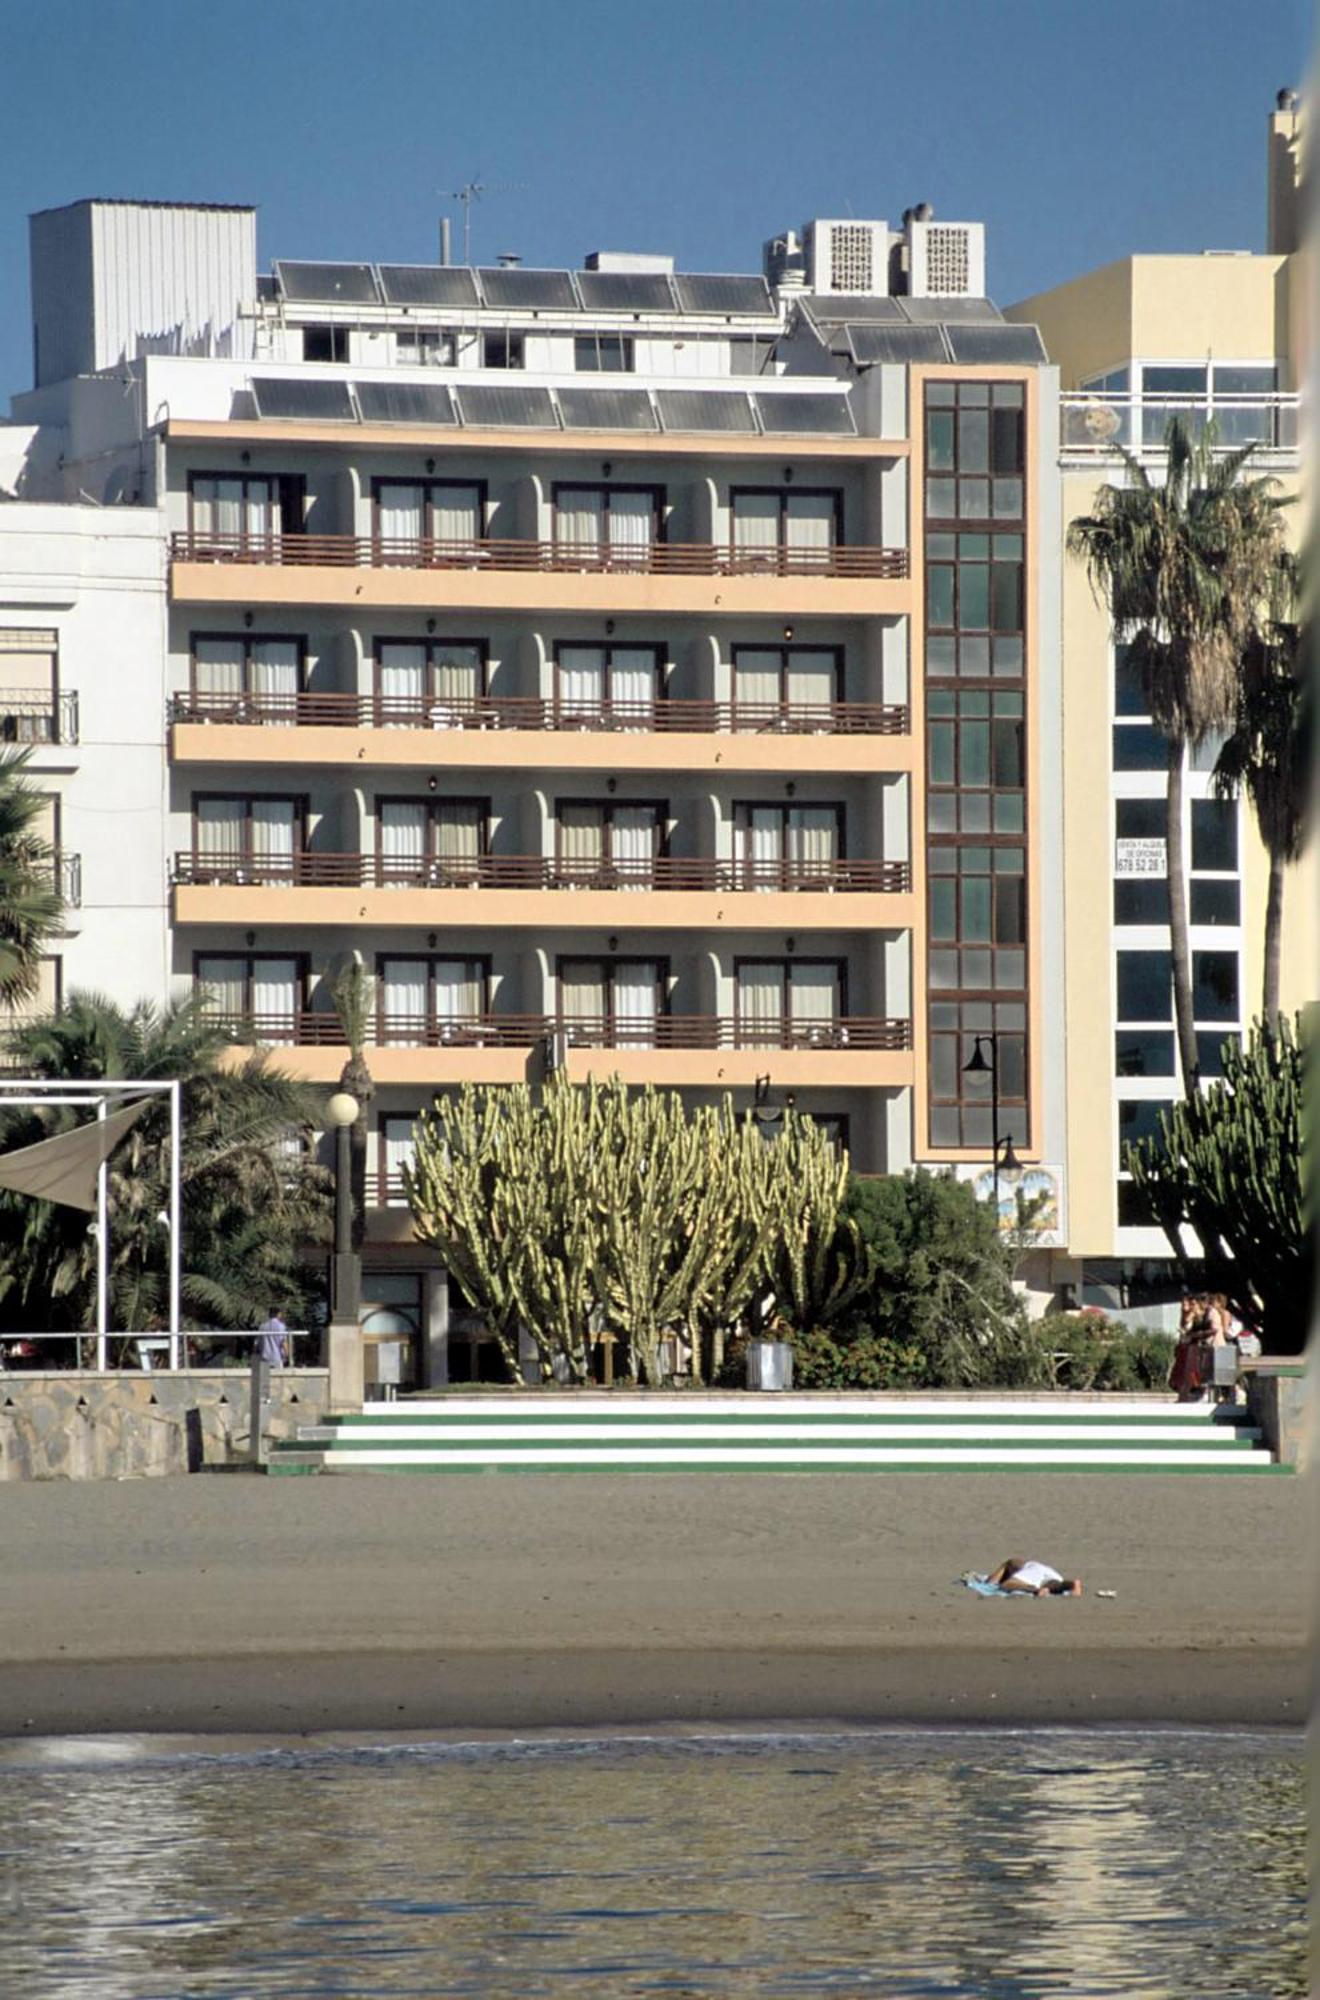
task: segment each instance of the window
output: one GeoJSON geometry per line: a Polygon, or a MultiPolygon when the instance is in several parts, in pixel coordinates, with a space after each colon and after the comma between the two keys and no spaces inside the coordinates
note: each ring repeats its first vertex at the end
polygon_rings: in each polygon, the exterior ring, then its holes
{"type": "Polygon", "coordinates": [[[1024,511],[1025,399],[1022,383],[943,383],[928,384],[926,402],[926,518],[943,521],[1019,521],[1024,511]]]}
{"type": "Polygon", "coordinates": [[[299,1017],[305,1003],[306,961],[297,956],[266,953],[199,953],[194,956],[194,986],[208,996],[212,1012],[234,1033],[268,1041],[294,1042],[297,1037],[299,1017]]]}
{"type": "Polygon", "coordinates": [[[488,369],[521,370],[525,365],[524,335],[520,332],[505,332],[487,331],[482,336],[481,360],[483,366],[488,369]]]}
{"type": "Polygon", "coordinates": [[[792,805],[788,804],[739,802],[734,810],[734,840],[740,886],[766,891],[830,883],[845,852],[843,804],[792,805]]]}
{"type": "Polygon", "coordinates": [[[653,1047],[657,1041],[657,1023],[667,1010],[668,967],[665,961],[657,959],[610,959],[560,958],[557,970],[558,987],[557,1012],[559,1024],[572,1046],[653,1047]]]}
{"type": "Polygon", "coordinates": [[[1196,799],[1191,802],[1191,864],[1193,871],[1235,873],[1238,867],[1237,812],[1236,802],[1213,799],[1196,799]]]}
{"type": "Polygon", "coordinates": [[[298,865],[305,843],[306,800],[292,796],[197,794],[193,799],[192,881],[228,883],[259,882],[292,883],[298,879],[298,865]]]}
{"type": "Polygon", "coordinates": [[[267,541],[273,537],[302,532],[306,506],[305,483],[300,475],[197,474],[189,478],[190,525],[194,536],[242,543],[267,541]]]}
{"type": "Polygon", "coordinates": [[[1118,1108],[1118,1123],[1121,1161],[1123,1157],[1123,1147],[1129,1144],[1136,1144],[1148,1139],[1159,1139],[1159,1119],[1172,1111],[1172,1100],[1139,1098],[1120,1100],[1118,1108]]]}
{"type": "Polygon", "coordinates": [[[54,630],[31,628],[0,629],[0,743],[48,743],[60,740],[58,688],[58,635],[54,630]]]}
{"type": "Polygon", "coordinates": [[[487,659],[485,641],[433,639],[414,641],[377,639],[375,650],[375,724],[379,727],[456,727],[480,718],[487,679],[487,659]]]}
{"type": "Polygon", "coordinates": [[[41,956],[37,961],[37,989],[25,998],[0,1009],[0,1016],[9,1027],[44,1019],[61,1011],[63,988],[63,961],[59,955],[41,956]]]}
{"type": "Polygon", "coordinates": [[[1121,1077],[1156,1076],[1171,1076],[1175,1073],[1174,1038],[1171,1031],[1119,1028],[1115,1038],[1115,1073],[1121,1077]]]}
{"type": "Polygon", "coordinates": [[[414,1165],[416,1147],[415,1130],[417,1113],[382,1113],[379,1119],[377,1131],[377,1163],[376,1194],[378,1206],[406,1207],[406,1197],[403,1180],[403,1169],[414,1165]]]}
{"type": "Polygon", "coordinates": [[[1016,690],[930,688],[927,695],[928,827],[932,833],[950,834],[1023,836],[1025,825],[1025,785],[1024,694],[1016,690]]]}
{"type": "Polygon", "coordinates": [[[634,368],[634,342],[630,336],[610,334],[589,334],[576,336],[574,342],[574,365],[577,372],[632,372],[634,368]]]}
{"type": "Polygon", "coordinates": [[[475,885],[481,878],[481,860],[488,847],[489,800],[482,798],[379,798],[376,803],[378,879],[385,886],[413,886],[461,887],[475,885]]]}
{"type": "Polygon", "coordinates": [[[1131,1179],[1120,1179],[1117,1184],[1117,1219],[1119,1228],[1158,1228],[1158,1218],[1148,1195],[1131,1179]]]}
{"type": "Polygon", "coordinates": [[[648,567],[652,544],[660,538],[664,507],[663,488],[621,486],[585,486],[556,484],[553,493],[556,556],[593,565],[604,562],[610,567],[648,567]]]}
{"type": "Polygon", "coordinates": [[[1026,1008],[1024,1001],[957,1000],[940,994],[930,1003],[930,1144],[941,1147],[991,1147],[993,1128],[990,1070],[967,1074],[966,1065],[973,1055],[976,1034],[996,1034],[994,1050],[998,1068],[999,1136],[1011,1135],[1016,1144],[1028,1143],[1030,1121],[1027,1094],[1026,1008]]]}
{"type": "Polygon", "coordinates": [[[1026,907],[1025,852],[1022,846],[964,843],[933,846],[929,852],[929,924],[931,945],[927,974],[932,990],[981,992],[1021,990],[1025,982],[1026,907]]]}
{"type": "Polygon", "coordinates": [[[1024,538],[1017,532],[967,532],[956,534],[941,531],[927,535],[927,672],[930,679],[948,677],[1021,679],[1024,669],[1024,538]]]}
{"type": "Polygon", "coordinates": [[[1196,1022],[1236,1022],[1239,1018],[1239,977],[1238,954],[1230,951],[1193,951],[1192,956],[1193,1011],[1196,1022]]]}
{"type": "Polygon", "coordinates": [[[303,331],[303,357],[306,362],[327,363],[343,363],[349,360],[349,329],[342,326],[306,326],[303,331]]]}
{"type": "Polygon", "coordinates": [[[456,358],[455,334],[450,330],[417,327],[397,330],[396,335],[396,360],[403,365],[432,366],[454,366],[456,358]]]}
{"type": "Polygon", "coordinates": [[[662,647],[648,646],[584,645],[564,643],[555,648],[555,727],[610,727],[646,731],[654,726],[655,703],[662,693],[662,647]]]}
{"type": "Polygon", "coordinates": [[[418,955],[380,955],[377,960],[376,1039],[381,1044],[397,1046],[441,1046],[479,1042],[488,1011],[490,964],[485,958],[418,955]]]}
{"type": "Polygon", "coordinates": [[[1117,954],[1117,1000],[1119,1021],[1163,1023],[1172,1020],[1172,955],[1168,950],[1136,951],[1120,950],[1117,954]]]}
{"type": "Polygon", "coordinates": [[[843,495],[836,489],[801,489],[785,487],[732,489],[730,497],[732,543],[740,571],[794,572],[828,568],[834,546],[843,540],[843,495]]]}
{"type": "Polygon", "coordinates": [[[486,494],[484,484],[473,482],[376,480],[374,487],[375,530],[378,544],[374,559],[385,563],[393,558],[415,565],[419,555],[438,563],[472,558],[472,546],[484,536],[486,494]],[[418,542],[432,545],[419,552],[418,542]]]}
{"type": "Polygon", "coordinates": [[[825,729],[832,725],[832,705],[840,699],[842,655],[838,648],[776,647],[734,647],[733,655],[734,728],[759,729],[771,726],[825,729]]]}
{"type": "Polygon", "coordinates": [[[838,1047],[846,1044],[846,1032],[840,1027],[840,1016],[846,1013],[846,963],[841,960],[793,959],[735,960],[735,1038],[738,1047],[838,1047]]]}
{"type": "Polygon", "coordinates": [[[667,806],[662,802],[573,801],[560,799],[556,805],[556,871],[559,885],[643,889],[654,886],[654,862],[663,849],[667,825],[667,806]]]}
{"type": "Polygon", "coordinates": [[[1236,927],[1240,922],[1240,889],[1237,880],[1210,880],[1193,878],[1190,885],[1189,904],[1189,915],[1191,924],[1215,927],[1236,927]]]}
{"type": "Polygon", "coordinates": [[[191,648],[191,685],[193,712],[207,720],[240,722],[254,720],[292,725],[297,719],[297,696],[303,689],[306,643],[303,637],[279,637],[246,633],[237,635],[193,634],[191,648]]]}

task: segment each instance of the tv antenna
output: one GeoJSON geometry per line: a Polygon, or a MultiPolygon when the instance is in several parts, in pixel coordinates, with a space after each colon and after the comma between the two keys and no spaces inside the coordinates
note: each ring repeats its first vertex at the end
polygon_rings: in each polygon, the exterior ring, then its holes
{"type": "Polygon", "coordinates": [[[473,203],[489,195],[517,191],[527,186],[524,182],[485,184],[478,178],[470,181],[457,190],[450,191],[448,198],[463,205],[463,262],[465,266],[471,264],[470,243],[471,209],[473,203]]]}

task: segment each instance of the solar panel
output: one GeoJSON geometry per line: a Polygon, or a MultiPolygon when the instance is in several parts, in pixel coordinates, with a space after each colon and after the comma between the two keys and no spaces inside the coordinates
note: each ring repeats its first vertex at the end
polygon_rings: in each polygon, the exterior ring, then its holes
{"type": "Polygon", "coordinates": [[[729,274],[677,274],[673,280],[681,309],[685,312],[705,315],[752,314],[774,316],[775,308],[764,279],[758,276],[729,274]]]}
{"type": "Polygon", "coordinates": [[[548,389],[513,384],[459,387],[458,396],[462,420],[465,425],[497,427],[556,427],[556,416],[548,389]]]}
{"type": "Polygon", "coordinates": [[[956,322],[999,323],[1003,318],[998,308],[988,299],[980,297],[949,296],[943,297],[905,297],[900,301],[903,315],[914,322],[956,322]]]}
{"type": "Polygon", "coordinates": [[[330,264],[277,261],[274,267],[283,296],[291,302],[327,303],[378,303],[378,295],[372,268],[366,264],[330,264]]]}
{"type": "Polygon", "coordinates": [[[561,417],[566,428],[617,430],[625,429],[652,430],[656,429],[656,418],[649,398],[644,391],[634,390],[560,388],[557,393],[561,417]]]}
{"type": "Polygon", "coordinates": [[[353,385],[363,422],[371,422],[452,426],[457,421],[450,389],[440,385],[384,382],[358,382],[353,385]]]}
{"type": "Polygon", "coordinates": [[[1047,359],[1039,331],[1034,325],[1002,323],[998,325],[949,327],[947,333],[954,361],[965,364],[994,363],[1017,364],[1039,364],[1047,359]]]}
{"type": "Polygon", "coordinates": [[[279,378],[253,378],[251,385],[259,416],[264,419],[309,419],[321,421],[355,421],[355,414],[346,383],[339,380],[314,380],[279,378]]]}
{"type": "Polygon", "coordinates": [[[380,265],[378,271],[382,293],[387,303],[400,305],[475,308],[479,302],[474,274],[469,268],[449,266],[412,266],[380,265]]]}
{"type": "Polygon", "coordinates": [[[942,334],[938,325],[900,325],[850,324],[843,329],[848,336],[854,361],[861,366],[889,363],[945,362],[947,356],[942,334]]]}
{"type": "Polygon", "coordinates": [[[573,285],[572,274],[565,270],[540,270],[515,267],[482,268],[478,273],[483,295],[488,306],[501,310],[550,310],[577,311],[579,302],[573,285]]]}
{"type": "Polygon", "coordinates": [[[617,312],[675,312],[675,301],[668,277],[662,273],[580,271],[574,275],[584,305],[587,309],[617,312]]]}
{"type": "Polygon", "coordinates": [[[902,309],[897,299],[887,296],[827,294],[806,296],[802,301],[813,320],[820,324],[896,321],[902,318],[902,309]]]}
{"type": "Polygon", "coordinates": [[[712,431],[753,432],[755,427],[748,396],[744,393],[724,390],[711,392],[662,389],[655,391],[662,426],[668,432],[707,432],[712,431]]]}
{"type": "Polygon", "coordinates": [[[754,398],[764,431],[771,434],[806,433],[855,435],[856,428],[846,394],[805,392],[793,394],[757,394],[754,398]]]}

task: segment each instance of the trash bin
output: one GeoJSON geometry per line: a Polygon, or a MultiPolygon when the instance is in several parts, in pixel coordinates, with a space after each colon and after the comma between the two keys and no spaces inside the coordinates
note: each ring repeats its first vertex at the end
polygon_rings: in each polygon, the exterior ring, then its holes
{"type": "Polygon", "coordinates": [[[793,1352],[790,1342],[771,1340],[754,1340],[749,1345],[747,1352],[747,1386],[749,1390],[768,1391],[784,1391],[792,1388],[793,1352]]]}

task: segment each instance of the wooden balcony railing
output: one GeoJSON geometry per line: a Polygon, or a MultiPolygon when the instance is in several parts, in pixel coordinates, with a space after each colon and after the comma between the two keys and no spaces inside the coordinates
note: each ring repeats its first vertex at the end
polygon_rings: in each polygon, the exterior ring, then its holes
{"type": "Polygon", "coordinates": [[[640,733],[799,734],[905,734],[910,726],[907,705],[866,702],[778,703],[663,698],[652,701],[588,701],[505,696],[489,697],[360,696],[355,694],[308,692],[295,694],[182,693],[173,697],[169,713],[174,723],[275,727],[407,728],[425,730],[514,730],[640,733]]]}
{"type": "Polygon", "coordinates": [[[757,576],[900,579],[910,574],[907,549],[857,545],[739,547],[731,544],[656,542],[636,547],[599,542],[550,541],[503,538],[452,539],[325,534],[217,532],[189,530],[173,533],[169,550],[174,561],[322,567],[392,567],[560,573],[638,574],[686,577],[757,576]]]}
{"type": "Polygon", "coordinates": [[[793,860],[721,860],[698,857],[662,856],[638,860],[580,859],[490,855],[468,858],[416,860],[368,853],[348,854],[305,852],[271,856],[217,855],[183,851],[175,856],[173,879],[177,885],[204,886],[339,887],[401,889],[591,890],[699,892],[776,891],[902,892],[911,888],[910,866],[905,862],[842,858],[818,862],[793,860]]]}
{"type": "MultiPolygon", "coordinates": [[[[369,1046],[443,1049],[532,1047],[549,1036],[562,1036],[570,1049],[655,1050],[901,1051],[912,1047],[911,1022],[899,1018],[843,1016],[830,1020],[750,1019],[702,1015],[661,1015],[630,1019],[577,1016],[482,1014],[464,1017],[378,1016],[367,1036],[369,1046]]],[[[234,1041],[339,1047],[346,1045],[344,1032],[336,1014],[299,1010],[280,1013],[217,1016],[222,1027],[234,1041]]]]}

